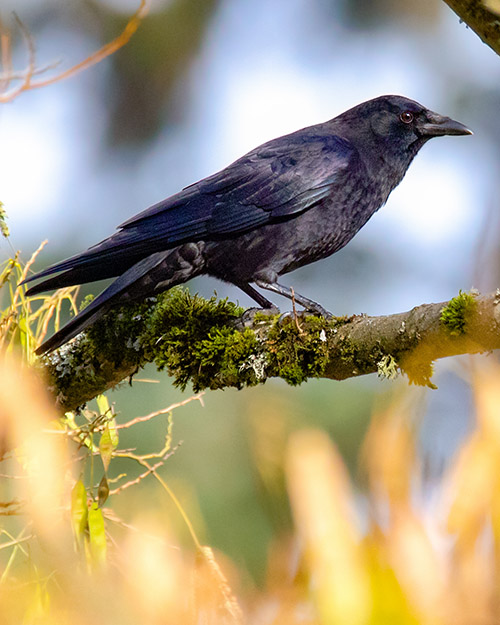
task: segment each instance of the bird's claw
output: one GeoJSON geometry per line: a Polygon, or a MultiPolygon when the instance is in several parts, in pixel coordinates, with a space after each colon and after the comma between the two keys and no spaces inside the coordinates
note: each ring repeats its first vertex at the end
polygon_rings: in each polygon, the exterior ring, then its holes
{"type": "Polygon", "coordinates": [[[254,326],[255,324],[255,319],[256,315],[260,315],[268,317],[272,317],[280,314],[280,310],[276,307],[266,308],[253,307],[246,310],[244,312],[239,318],[235,320],[235,325],[238,329],[242,329],[254,326]]]}
{"type": "Polygon", "coordinates": [[[253,307],[244,311],[242,315],[234,321],[234,326],[239,330],[255,326],[256,321],[255,319],[257,315],[271,318],[279,314],[278,321],[279,324],[286,320],[291,319],[295,320],[302,319],[313,316],[318,317],[318,316],[323,317],[327,320],[331,320],[334,316],[334,315],[321,307],[316,310],[303,310],[297,313],[292,310],[281,313],[277,307],[265,308],[253,307]]]}
{"type": "Polygon", "coordinates": [[[294,318],[294,314],[293,311],[286,311],[282,313],[281,313],[278,319],[278,323],[280,323],[280,324],[284,321],[288,319],[292,319],[294,318]]]}
{"type": "Polygon", "coordinates": [[[319,310],[303,310],[296,313],[292,310],[293,311],[287,311],[281,314],[279,318],[279,322],[288,319],[296,319],[294,318],[302,319],[313,316],[318,318],[318,316],[323,317],[327,320],[331,320],[334,316],[333,314],[329,312],[324,309],[323,308],[321,313],[319,310]]]}
{"type": "Polygon", "coordinates": [[[334,315],[322,307],[318,307],[317,309],[313,310],[306,310],[302,312],[303,317],[304,316],[318,316],[323,317],[327,320],[331,320],[334,316],[334,315]]]}

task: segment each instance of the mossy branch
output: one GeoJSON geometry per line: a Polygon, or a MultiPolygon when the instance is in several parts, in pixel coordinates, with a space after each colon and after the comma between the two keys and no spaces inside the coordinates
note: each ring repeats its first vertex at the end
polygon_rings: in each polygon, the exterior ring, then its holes
{"type": "Polygon", "coordinates": [[[243,309],[228,301],[206,300],[178,287],[144,303],[123,307],[109,314],[85,333],[53,353],[40,359],[39,365],[58,404],[64,410],[74,409],[131,376],[147,363],[154,362],[159,369],[167,369],[174,378],[174,384],[183,388],[190,382],[196,390],[257,385],[272,377],[280,377],[291,384],[299,384],[312,376],[339,380],[375,372],[390,378],[403,371],[412,383],[432,386],[432,361],[447,356],[488,351],[500,348],[500,294],[481,296],[461,293],[449,302],[422,305],[403,313],[379,317],[357,316],[327,320],[312,316],[280,319],[257,314],[246,327],[242,322],[243,309]]]}
{"type": "Polygon", "coordinates": [[[500,55],[500,2],[497,0],[444,0],[459,17],[464,22],[480,37],[482,41],[500,55]]]}

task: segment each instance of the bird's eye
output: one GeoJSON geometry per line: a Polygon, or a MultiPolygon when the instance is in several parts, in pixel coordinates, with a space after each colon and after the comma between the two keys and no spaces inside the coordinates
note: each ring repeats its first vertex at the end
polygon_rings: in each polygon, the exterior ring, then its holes
{"type": "Polygon", "coordinates": [[[408,124],[412,122],[414,118],[414,114],[409,111],[405,111],[400,114],[400,119],[403,123],[408,124]]]}

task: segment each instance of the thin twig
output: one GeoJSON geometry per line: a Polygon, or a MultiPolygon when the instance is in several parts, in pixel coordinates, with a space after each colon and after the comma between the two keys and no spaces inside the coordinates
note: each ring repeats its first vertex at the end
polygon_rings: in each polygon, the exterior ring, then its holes
{"type": "Polygon", "coordinates": [[[116,425],[116,429],[125,429],[137,424],[138,423],[149,421],[157,416],[170,413],[174,410],[196,400],[203,406],[203,402],[202,398],[205,392],[200,392],[180,402],[173,404],[166,408],[161,409],[144,416],[140,416],[125,423],[116,425]]]}
{"type": "MultiPolygon", "coordinates": [[[[139,483],[157,469],[161,468],[167,459],[172,456],[179,447],[181,443],[180,443],[158,462],[146,471],[139,475],[138,477],[128,481],[125,483],[114,489],[109,491],[109,496],[114,495],[126,489],[139,483]]],[[[125,454],[120,456],[120,457],[138,461],[141,457],[136,456],[132,454],[125,454]]]]}
{"type": "MultiPolygon", "coordinates": [[[[14,80],[23,80],[25,77],[26,71],[17,71],[11,70],[10,73],[4,72],[0,74],[0,82],[10,82],[14,80]]],[[[49,71],[57,68],[61,63],[61,61],[55,61],[44,66],[37,68],[33,71],[33,76],[37,76],[45,73],[49,71]]],[[[0,33],[0,40],[2,36],[0,33]]]]}
{"type": "MultiPolygon", "coordinates": [[[[18,16],[14,12],[14,18],[21,32],[28,51],[28,66],[26,70],[23,74],[22,81],[19,85],[7,93],[0,95],[0,103],[7,102],[12,100],[24,91],[29,89],[31,85],[31,81],[33,74],[36,70],[35,46],[30,33],[18,16]]],[[[10,49],[11,45],[10,37],[9,36],[4,45],[9,49],[7,50],[8,63],[11,63],[11,53],[10,49]]],[[[9,84],[10,80],[6,82],[9,84]]]]}
{"type": "Polygon", "coordinates": [[[148,12],[147,0],[141,0],[140,5],[135,14],[133,15],[120,35],[81,62],[55,76],[45,80],[31,83],[31,88],[40,88],[68,78],[83,70],[88,68],[98,63],[108,56],[115,52],[126,44],[137,30],[142,20],[148,12]]]}
{"type": "Polygon", "coordinates": [[[0,79],[4,86],[0,95],[0,103],[10,102],[25,91],[50,85],[73,76],[79,72],[95,65],[127,44],[148,12],[148,5],[147,0],[141,0],[139,7],[127,23],[120,35],[103,46],[97,51],[82,61],[52,77],[37,81],[33,80],[34,76],[44,72],[55,65],[46,66],[41,69],[36,68],[36,53],[34,41],[28,30],[16,14],[14,15],[17,25],[21,32],[28,51],[28,68],[23,72],[13,72],[12,67],[11,37],[9,33],[0,32],[0,48],[2,59],[3,72],[0,79]],[[5,91],[14,79],[22,81],[9,91],[5,91]]]}
{"type": "Polygon", "coordinates": [[[36,69],[36,57],[34,41],[27,27],[23,23],[17,14],[14,12],[14,18],[21,32],[28,51],[28,67],[24,78],[23,89],[28,89],[30,88],[32,76],[36,69]]]}
{"type": "Polygon", "coordinates": [[[35,535],[29,535],[29,536],[22,538],[18,539],[14,539],[5,543],[0,544],[0,550],[16,545],[21,544],[19,543],[25,542],[35,537],[33,536],[35,535]]]}
{"type": "Polygon", "coordinates": [[[296,327],[300,335],[305,333],[299,323],[296,307],[295,295],[293,287],[290,287],[291,293],[292,298],[291,296],[293,314],[296,327]]]}
{"type": "MultiPolygon", "coordinates": [[[[35,251],[27,262],[22,271],[19,281],[19,283],[25,280],[27,276],[28,272],[45,246],[48,242],[47,238],[46,240],[42,241],[38,248],[35,251]]],[[[15,308],[20,295],[22,294],[22,287],[18,286],[16,288],[12,302],[12,308],[15,308]]]]}
{"type": "Polygon", "coordinates": [[[12,64],[12,60],[11,39],[9,33],[4,30],[3,26],[0,21],[0,49],[1,59],[0,59],[4,73],[0,80],[2,84],[2,91],[8,88],[11,80],[13,79],[12,64]]]}

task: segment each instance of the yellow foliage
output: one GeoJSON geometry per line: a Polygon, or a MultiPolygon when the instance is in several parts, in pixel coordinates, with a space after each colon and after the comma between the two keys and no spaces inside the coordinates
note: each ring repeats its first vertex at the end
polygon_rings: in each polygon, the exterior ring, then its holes
{"type": "MultiPolygon", "coordinates": [[[[66,424],[65,429],[52,427],[56,416],[41,384],[19,360],[5,356],[0,365],[0,433],[6,449],[14,450],[5,455],[0,497],[5,520],[0,531],[0,611],[3,623],[86,623],[90,622],[168,624],[211,623],[377,625],[397,624],[456,625],[497,623],[498,587],[500,460],[500,371],[494,367],[478,370],[474,380],[478,425],[462,446],[439,487],[439,496],[431,508],[424,504],[421,469],[408,418],[409,407],[401,397],[374,416],[363,447],[363,465],[367,475],[367,506],[360,508],[361,495],[355,491],[338,451],[324,432],[316,430],[297,431],[291,436],[282,459],[295,526],[293,538],[270,551],[269,574],[264,588],[245,587],[241,581],[246,575],[222,554],[200,544],[192,527],[193,547],[182,546],[171,523],[158,513],[158,500],[154,497],[149,508],[131,509],[129,519],[117,519],[110,508],[99,507],[92,483],[85,489],[74,449],[97,457],[101,452],[93,445],[74,448],[82,430],[66,424]],[[6,472],[21,479],[8,479],[6,472]],[[16,512],[15,522],[7,511],[16,512]]],[[[158,476],[165,497],[172,496],[167,484],[158,476]]],[[[119,450],[105,446],[111,463],[119,450]]],[[[155,475],[154,464],[143,475],[155,475]]],[[[106,421],[97,422],[105,433],[106,421]]]]}

